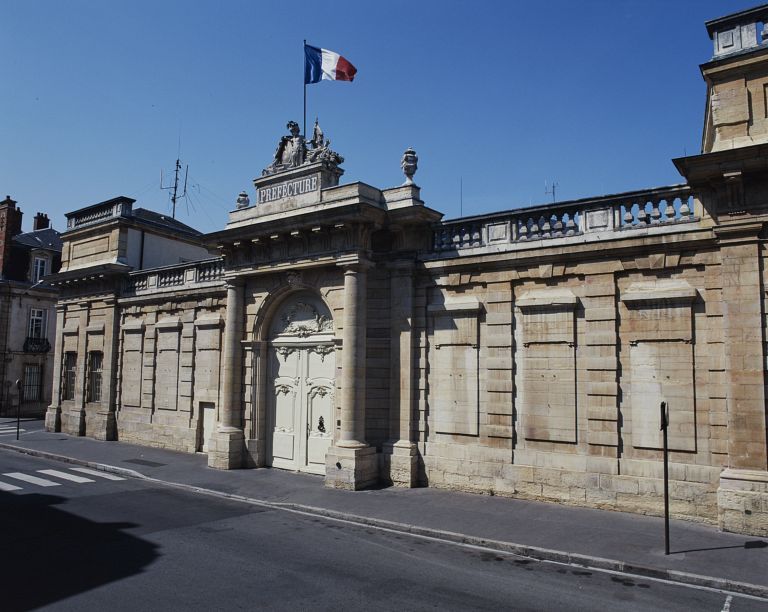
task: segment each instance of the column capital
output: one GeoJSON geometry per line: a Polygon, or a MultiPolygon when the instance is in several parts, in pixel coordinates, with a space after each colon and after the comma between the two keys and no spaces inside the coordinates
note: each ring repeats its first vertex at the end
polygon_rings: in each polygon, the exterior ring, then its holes
{"type": "Polygon", "coordinates": [[[233,288],[231,289],[241,288],[245,286],[245,280],[241,278],[237,277],[232,277],[230,278],[225,278],[225,285],[227,289],[233,288]]]}
{"type": "Polygon", "coordinates": [[[341,262],[337,263],[337,266],[343,268],[344,274],[351,273],[364,272],[375,265],[373,262],[365,258],[358,258],[354,260],[341,262]]]}

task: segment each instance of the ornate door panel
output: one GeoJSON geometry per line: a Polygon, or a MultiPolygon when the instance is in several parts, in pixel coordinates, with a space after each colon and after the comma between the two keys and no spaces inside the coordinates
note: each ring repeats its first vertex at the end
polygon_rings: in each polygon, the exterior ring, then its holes
{"type": "Polygon", "coordinates": [[[310,471],[325,472],[325,455],[332,441],[333,426],[335,357],[333,345],[318,345],[308,349],[304,354],[306,358],[307,368],[306,382],[307,437],[307,466],[310,471]]]}
{"type": "Polygon", "coordinates": [[[270,350],[270,364],[274,382],[273,389],[273,433],[272,444],[273,466],[296,469],[295,462],[298,455],[296,446],[298,441],[297,428],[300,415],[300,352],[292,348],[284,347],[278,347],[270,350]]]}

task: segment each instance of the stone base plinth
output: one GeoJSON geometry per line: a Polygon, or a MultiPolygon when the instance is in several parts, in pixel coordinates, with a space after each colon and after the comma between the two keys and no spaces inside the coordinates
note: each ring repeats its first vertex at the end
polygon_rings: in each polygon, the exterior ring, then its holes
{"type": "Polygon", "coordinates": [[[88,435],[95,439],[109,441],[117,440],[117,425],[114,411],[100,411],[91,414],[88,420],[88,435]]]}
{"type": "Polygon", "coordinates": [[[61,432],[61,410],[60,406],[49,406],[46,412],[45,419],[45,430],[49,432],[61,432]]]}
{"type": "Polygon", "coordinates": [[[378,467],[378,459],[375,447],[348,448],[332,446],[326,456],[326,468],[325,485],[334,488],[352,490],[360,490],[377,484],[379,480],[378,467]]]}
{"type": "Polygon", "coordinates": [[[65,409],[61,411],[61,425],[60,430],[64,433],[76,436],[81,436],[85,435],[86,416],[85,411],[78,409],[67,410],[65,409]]]}
{"type": "Polygon", "coordinates": [[[418,486],[418,452],[415,444],[407,442],[397,442],[383,444],[381,459],[381,478],[384,483],[399,487],[411,488],[418,486]]]}
{"type": "Polygon", "coordinates": [[[768,536],[768,471],[756,470],[744,470],[729,468],[721,473],[719,486],[717,494],[718,506],[718,521],[721,530],[757,536],[768,536]]]}
{"type": "Polygon", "coordinates": [[[243,460],[245,452],[245,441],[243,431],[236,428],[230,429],[217,429],[210,439],[208,445],[208,466],[217,469],[237,469],[243,467],[243,460]]]}

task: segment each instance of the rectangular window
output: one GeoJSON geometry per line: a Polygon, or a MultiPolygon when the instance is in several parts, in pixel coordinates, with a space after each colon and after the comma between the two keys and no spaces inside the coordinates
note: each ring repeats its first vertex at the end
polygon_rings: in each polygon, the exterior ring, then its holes
{"type": "Polygon", "coordinates": [[[88,375],[87,402],[100,402],[102,399],[102,375],[103,353],[99,351],[93,351],[88,353],[88,375]]]}
{"type": "Polygon", "coordinates": [[[34,260],[33,272],[33,276],[32,281],[36,283],[42,280],[42,279],[47,273],[47,261],[45,258],[35,257],[34,260]]]}
{"type": "Polygon", "coordinates": [[[41,397],[42,367],[38,364],[25,364],[24,369],[22,395],[22,402],[35,402],[40,401],[41,397]]]}
{"type": "Polygon", "coordinates": [[[26,337],[36,339],[43,339],[46,337],[47,325],[47,311],[43,309],[31,308],[29,318],[28,333],[26,337]]]}
{"type": "Polygon", "coordinates": [[[65,352],[62,375],[62,400],[73,400],[75,395],[76,370],[77,360],[77,352],[65,352]]]}

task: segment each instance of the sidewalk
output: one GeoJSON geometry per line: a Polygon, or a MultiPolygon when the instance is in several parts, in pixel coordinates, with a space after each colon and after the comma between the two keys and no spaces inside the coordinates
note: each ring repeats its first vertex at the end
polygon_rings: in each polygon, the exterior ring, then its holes
{"type": "MultiPolygon", "coordinates": [[[[290,508],[392,528],[450,540],[478,544],[539,559],[553,560],[662,578],[768,597],[768,539],[720,532],[713,528],[685,521],[671,521],[671,556],[664,556],[663,519],[639,515],[426,488],[408,489],[391,488],[354,492],[324,488],[321,477],[270,469],[220,471],[207,468],[205,456],[44,432],[41,421],[23,421],[20,441],[9,435],[0,436],[0,448],[63,459],[78,463],[95,464],[132,475],[290,508]]],[[[9,426],[8,419],[0,419],[0,427],[9,426]]]]}

